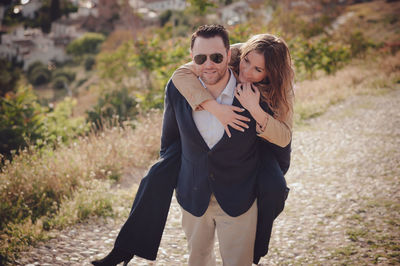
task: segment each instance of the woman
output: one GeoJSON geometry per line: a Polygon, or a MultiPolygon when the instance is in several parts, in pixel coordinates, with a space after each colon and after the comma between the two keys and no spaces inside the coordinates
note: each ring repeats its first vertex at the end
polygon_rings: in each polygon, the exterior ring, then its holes
{"type": "MultiPolygon", "coordinates": [[[[258,194],[259,215],[257,227],[257,234],[265,237],[256,238],[256,247],[254,253],[254,262],[258,263],[259,259],[267,253],[269,238],[271,232],[273,219],[283,210],[284,202],[287,195],[286,184],[282,173],[286,172],[289,166],[292,107],[290,97],[292,89],[293,72],[290,66],[290,55],[284,42],[279,39],[272,39],[270,43],[280,42],[279,47],[285,46],[286,50],[282,49],[275,53],[268,50],[270,46],[262,44],[263,40],[274,37],[270,35],[257,35],[242,45],[239,58],[239,50],[236,50],[232,66],[235,71],[239,73],[239,80],[246,83],[237,88],[235,95],[244,107],[249,110],[259,125],[258,130],[261,137],[270,141],[260,141],[260,147],[262,151],[261,165],[267,165],[262,162],[276,162],[273,169],[260,169],[260,176],[269,178],[259,178],[258,185],[261,189],[258,194]],[[258,109],[260,96],[262,100],[261,104],[269,113],[258,109]],[[287,147],[283,149],[270,142],[274,142],[287,147]],[[250,82],[257,83],[254,92],[250,82]],[[274,63],[274,67],[267,67],[268,62],[274,63]],[[281,138],[282,133],[290,136],[281,138]],[[252,73],[254,70],[263,74],[252,73]],[[277,82],[269,81],[277,78],[277,82]],[[260,216],[260,210],[265,211],[260,216]],[[272,171],[276,176],[270,175],[272,171]],[[270,57],[275,58],[272,62],[270,57]],[[284,62],[275,62],[280,60],[284,62]]],[[[121,229],[112,252],[104,259],[92,262],[95,265],[115,265],[123,261],[128,262],[135,254],[147,259],[155,260],[162,233],[166,220],[180,165],[180,143],[174,143],[167,150],[159,162],[152,166],[147,175],[141,182],[129,218],[121,229]],[[152,217],[151,224],[144,217],[152,217]]],[[[173,81],[176,86],[188,100],[194,108],[204,108],[214,114],[225,126],[228,135],[230,134],[227,125],[240,129],[247,126],[241,121],[248,119],[233,112],[241,110],[236,107],[219,105],[207,92],[204,88],[186,88],[184,83],[197,78],[191,71],[190,65],[186,65],[174,74],[173,81]]]]}
{"type": "MultiPolygon", "coordinates": [[[[237,75],[239,84],[236,89],[235,95],[243,106],[248,110],[257,122],[257,131],[261,137],[281,147],[287,146],[291,140],[293,119],[293,83],[294,73],[291,66],[291,60],[289,50],[285,42],[278,37],[268,34],[260,34],[250,38],[246,43],[231,45],[232,55],[230,63],[231,68],[237,75]],[[273,116],[262,110],[259,104],[261,96],[261,103],[267,106],[273,112],[273,116]]],[[[241,121],[246,121],[246,118],[234,112],[243,111],[236,107],[218,104],[211,94],[204,88],[192,70],[193,62],[180,67],[173,75],[172,79],[176,87],[187,100],[194,110],[206,110],[216,116],[225,127],[226,133],[230,136],[228,125],[237,130],[242,130],[246,125],[241,121]]]]}

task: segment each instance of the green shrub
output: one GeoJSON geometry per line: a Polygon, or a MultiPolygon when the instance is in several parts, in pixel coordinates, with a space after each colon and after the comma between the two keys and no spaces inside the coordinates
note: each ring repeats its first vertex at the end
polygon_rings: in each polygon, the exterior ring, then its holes
{"type": "Polygon", "coordinates": [[[73,72],[60,69],[58,69],[54,71],[52,75],[53,78],[61,77],[65,77],[68,81],[69,82],[71,82],[75,80],[76,75],[77,74],[73,72]]]}
{"type": "Polygon", "coordinates": [[[89,56],[85,59],[84,66],[86,71],[88,71],[92,70],[93,67],[95,63],[95,61],[94,57],[90,56],[89,56]]]}
{"type": "Polygon", "coordinates": [[[36,86],[48,83],[51,79],[51,72],[49,71],[47,66],[41,62],[37,61],[37,62],[32,63],[29,67],[27,71],[27,77],[30,83],[36,86]]]}
{"type": "Polygon", "coordinates": [[[99,98],[97,105],[91,110],[87,112],[89,122],[94,123],[98,129],[104,127],[104,121],[108,122],[114,120],[116,117],[118,122],[121,126],[123,121],[135,119],[136,116],[139,112],[137,106],[137,102],[135,98],[131,96],[129,92],[126,88],[122,88],[121,90],[117,90],[107,93],[103,96],[99,98]]]}
{"type": "Polygon", "coordinates": [[[165,10],[167,11],[163,11],[159,16],[160,26],[163,27],[170,19],[172,15],[172,11],[170,10],[165,10]]]}
{"type": "Polygon", "coordinates": [[[66,97],[65,99],[57,104],[52,111],[46,113],[45,118],[43,122],[45,131],[44,138],[45,141],[50,144],[55,144],[59,141],[67,143],[79,136],[85,135],[89,130],[89,125],[85,121],[84,117],[73,117],[73,107],[77,105],[77,100],[69,97],[66,97]]]}
{"type": "Polygon", "coordinates": [[[363,33],[359,31],[354,31],[349,37],[348,42],[350,46],[351,55],[354,57],[359,56],[363,56],[367,50],[368,48],[376,46],[372,42],[367,40],[363,34],[363,33]]]}
{"type": "Polygon", "coordinates": [[[20,70],[19,68],[14,66],[11,62],[6,59],[2,58],[0,58],[0,97],[4,97],[6,93],[7,93],[14,90],[20,75],[20,70]]]}
{"type": "Polygon", "coordinates": [[[53,79],[53,88],[58,89],[64,89],[66,88],[66,84],[70,83],[69,82],[68,79],[64,76],[60,76],[53,79]]]}
{"type": "Polygon", "coordinates": [[[6,155],[6,159],[12,159],[12,154],[27,146],[33,144],[41,146],[46,145],[55,145],[58,141],[62,141],[66,142],[88,131],[88,125],[85,124],[83,117],[72,118],[72,108],[76,104],[76,100],[68,98],[57,104],[54,110],[41,106],[31,88],[24,86],[20,86],[17,91],[12,97],[0,98],[0,154],[6,155]]]}
{"type": "Polygon", "coordinates": [[[44,118],[44,108],[39,105],[36,101],[36,97],[33,92],[32,89],[25,86],[20,86],[14,96],[4,98],[0,98],[0,154],[5,155],[7,159],[11,159],[12,153],[28,145],[28,142],[34,142],[43,137],[44,130],[44,126],[43,122],[44,118]]]}
{"type": "Polygon", "coordinates": [[[337,70],[350,59],[350,54],[349,47],[340,43],[332,43],[326,38],[311,41],[311,40],[296,38],[290,42],[290,46],[294,60],[294,63],[298,71],[304,71],[309,77],[313,77],[315,71],[322,70],[328,74],[334,73],[337,70]]]}
{"type": "Polygon", "coordinates": [[[63,69],[58,69],[53,72],[52,79],[53,87],[56,89],[64,89],[69,84],[73,81],[75,80],[75,78],[76,74],[74,72],[62,70],[63,69]]]}
{"type": "Polygon", "coordinates": [[[105,40],[105,39],[104,35],[97,33],[86,33],[86,34],[79,38],[73,41],[69,44],[68,45],[66,49],[67,53],[78,57],[82,56],[85,54],[97,54],[99,51],[101,43],[105,40]]]}

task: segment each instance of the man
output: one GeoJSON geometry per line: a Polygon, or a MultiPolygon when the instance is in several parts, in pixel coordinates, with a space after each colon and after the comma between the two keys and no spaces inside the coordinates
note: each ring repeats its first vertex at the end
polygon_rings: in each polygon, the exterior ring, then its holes
{"type": "MultiPolygon", "coordinates": [[[[177,181],[176,194],[178,201],[182,208],[182,225],[188,240],[189,252],[189,265],[215,265],[214,246],[215,231],[217,232],[221,255],[224,265],[236,265],[240,266],[252,264],[257,221],[257,209],[255,189],[257,163],[256,130],[237,131],[233,133],[231,138],[224,134],[224,128],[214,116],[206,111],[191,111],[191,107],[170,81],[166,91],[161,151],[177,140],[181,142],[182,156],[181,166],[177,181]]],[[[225,104],[241,105],[234,97],[234,90],[236,86],[236,78],[227,66],[230,56],[228,33],[222,26],[216,25],[201,26],[192,36],[191,54],[197,73],[204,84],[218,102],[225,104]]],[[[248,127],[255,127],[255,122],[252,118],[248,127]]],[[[248,111],[241,114],[250,118],[248,111]]]]}
{"type": "MultiPolygon", "coordinates": [[[[257,264],[260,258],[267,253],[269,238],[273,220],[283,209],[286,185],[282,173],[286,171],[290,160],[290,146],[286,149],[278,149],[267,156],[263,156],[266,161],[260,161],[257,156],[258,148],[262,145],[257,138],[254,121],[248,111],[240,113],[250,119],[246,132],[234,131],[229,139],[222,125],[208,111],[199,111],[193,112],[189,104],[178,91],[171,80],[166,89],[164,116],[161,143],[160,160],[150,168],[147,174],[140,183],[129,217],[119,232],[113,249],[105,258],[91,262],[95,265],[107,266],[116,265],[123,261],[127,262],[135,255],[151,260],[155,260],[168,213],[172,195],[175,188],[178,201],[182,208],[182,225],[188,240],[190,254],[189,265],[215,265],[215,257],[213,251],[215,231],[217,233],[224,265],[251,265],[252,261],[257,264]],[[265,178],[276,173],[283,178],[265,178]],[[259,187],[268,188],[267,191],[256,190],[256,182],[259,187]],[[260,207],[257,215],[257,202],[260,207]]],[[[192,36],[191,55],[201,80],[220,103],[241,107],[237,99],[233,97],[236,79],[228,67],[228,59],[230,55],[228,34],[222,26],[213,25],[200,27],[192,36]]],[[[266,149],[274,150],[277,146],[266,149]]]]}

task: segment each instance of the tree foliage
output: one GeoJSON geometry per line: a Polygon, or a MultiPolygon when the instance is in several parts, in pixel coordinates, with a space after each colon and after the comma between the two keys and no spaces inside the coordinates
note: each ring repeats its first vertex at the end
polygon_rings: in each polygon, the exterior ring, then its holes
{"type": "Polygon", "coordinates": [[[207,12],[209,8],[217,7],[213,1],[207,0],[189,0],[189,2],[191,6],[199,16],[204,16],[207,12]]]}
{"type": "Polygon", "coordinates": [[[297,38],[297,39],[291,41],[290,43],[292,54],[296,68],[296,70],[305,72],[308,78],[312,78],[316,70],[322,70],[328,74],[334,73],[350,59],[350,51],[349,46],[342,43],[335,43],[330,41],[326,38],[323,38],[315,40],[309,40],[297,38]]]}
{"type": "Polygon", "coordinates": [[[0,153],[6,156],[7,159],[11,159],[13,154],[24,147],[31,145],[54,145],[59,141],[66,142],[86,132],[88,128],[84,121],[84,117],[72,118],[72,110],[74,105],[76,105],[76,101],[69,98],[64,99],[62,102],[58,103],[54,109],[40,105],[36,96],[31,88],[24,85],[20,85],[15,94],[0,98],[0,153]]]}
{"type": "Polygon", "coordinates": [[[20,69],[17,67],[13,66],[11,62],[6,59],[2,58],[0,58],[0,97],[4,97],[7,93],[13,91],[15,87],[20,76],[20,69]]]}
{"type": "Polygon", "coordinates": [[[126,88],[122,88],[122,89],[109,92],[104,95],[98,99],[97,105],[91,110],[87,112],[89,122],[95,125],[98,130],[104,127],[104,122],[108,122],[112,120],[116,120],[122,127],[124,121],[129,120],[133,120],[139,112],[136,100],[129,92],[126,88]]]}
{"type": "Polygon", "coordinates": [[[141,110],[146,110],[149,108],[161,108],[163,103],[163,90],[168,80],[176,68],[181,64],[189,60],[188,55],[188,43],[182,42],[180,38],[176,38],[171,40],[169,34],[156,34],[152,39],[146,38],[126,42],[113,52],[103,52],[99,54],[96,66],[102,80],[102,84],[106,86],[105,91],[114,90],[111,88],[120,88],[124,87],[133,94],[141,110]]]}
{"type": "Polygon", "coordinates": [[[51,79],[51,73],[47,66],[41,62],[37,61],[29,65],[26,75],[30,83],[36,86],[48,83],[51,79]]]}
{"type": "Polygon", "coordinates": [[[86,54],[96,54],[99,52],[101,43],[105,40],[105,36],[99,33],[86,33],[86,34],[79,38],[73,41],[68,45],[66,49],[67,53],[75,56],[80,57],[86,54]]]}

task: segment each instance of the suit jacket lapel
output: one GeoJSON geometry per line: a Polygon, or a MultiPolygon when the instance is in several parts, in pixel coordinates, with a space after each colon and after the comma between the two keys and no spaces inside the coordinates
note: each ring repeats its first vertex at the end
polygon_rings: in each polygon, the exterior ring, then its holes
{"type": "Polygon", "coordinates": [[[187,126],[190,127],[190,131],[194,133],[193,138],[197,140],[202,144],[200,144],[206,151],[210,150],[208,146],[201,135],[194,121],[192,113],[193,111],[191,107],[187,101],[185,99],[184,101],[184,105],[185,113],[184,111],[186,117],[185,120],[188,121],[187,126]]]}

